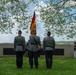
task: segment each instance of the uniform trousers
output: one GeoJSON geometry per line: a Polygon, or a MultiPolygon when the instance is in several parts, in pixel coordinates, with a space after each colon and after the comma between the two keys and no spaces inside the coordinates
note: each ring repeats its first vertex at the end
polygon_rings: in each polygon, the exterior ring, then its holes
{"type": "Polygon", "coordinates": [[[33,64],[35,64],[35,67],[38,68],[38,51],[29,51],[29,63],[31,68],[33,68],[33,64]]]}
{"type": "Polygon", "coordinates": [[[48,68],[52,68],[53,58],[53,50],[51,51],[45,51],[46,64],[47,69],[48,68]]]}
{"type": "Polygon", "coordinates": [[[22,68],[23,62],[23,51],[16,51],[16,64],[17,68],[22,68]]]}

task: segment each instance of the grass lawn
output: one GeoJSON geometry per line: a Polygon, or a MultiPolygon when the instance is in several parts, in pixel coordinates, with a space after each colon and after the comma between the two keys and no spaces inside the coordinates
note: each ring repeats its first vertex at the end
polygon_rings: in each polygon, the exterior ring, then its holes
{"type": "Polygon", "coordinates": [[[24,65],[23,63],[23,69],[17,69],[15,63],[15,57],[0,57],[0,75],[76,75],[76,59],[74,58],[55,58],[54,56],[53,63],[53,68],[51,69],[46,69],[45,62],[45,58],[44,57],[40,57],[39,60],[39,68],[38,69],[32,68],[34,69],[30,69],[28,61],[28,57],[24,57],[24,63],[23,61],[24,65]]]}

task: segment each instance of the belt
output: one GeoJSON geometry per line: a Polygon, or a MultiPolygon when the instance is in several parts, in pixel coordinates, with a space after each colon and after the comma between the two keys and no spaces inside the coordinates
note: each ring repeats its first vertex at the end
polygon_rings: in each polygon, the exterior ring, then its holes
{"type": "Polygon", "coordinates": [[[24,45],[21,44],[16,44],[22,46],[24,45]]]}
{"type": "Polygon", "coordinates": [[[48,47],[52,47],[50,46],[45,46],[48,47]]]}
{"type": "Polygon", "coordinates": [[[30,44],[35,45],[36,45],[38,44],[32,43],[30,44]]]}
{"type": "Polygon", "coordinates": [[[45,47],[49,47],[53,48],[54,47],[48,46],[45,47]]]}

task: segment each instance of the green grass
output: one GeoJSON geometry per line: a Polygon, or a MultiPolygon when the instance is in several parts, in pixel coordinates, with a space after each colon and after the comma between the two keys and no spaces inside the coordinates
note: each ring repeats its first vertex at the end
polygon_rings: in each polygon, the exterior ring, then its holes
{"type": "Polygon", "coordinates": [[[23,68],[24,69],[17,69],[15,63],[15,57],[0,57],[0,75],[76,75],[76,59],[74,58],[56,58],[54,57],[53,61],[53,65],[52,69],[46,69],[45,62],[45,58],[44,57],[40,57],[39,60],[39,68],[38,69],[32,68],[34,69],[30,69],[28,61],[28,58],[26,57],[24,57],[23,68]]]}

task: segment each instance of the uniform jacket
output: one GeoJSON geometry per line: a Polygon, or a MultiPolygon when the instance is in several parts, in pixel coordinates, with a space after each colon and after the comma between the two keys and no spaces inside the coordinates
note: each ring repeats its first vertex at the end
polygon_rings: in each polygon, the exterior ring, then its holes
{"type": "Polygon", "coordinates": [[[25,49],[25,38],[22,36],[16,36],[14,40],[14,47],[15,51],[24,51],[25,49]]]}
{"type": "Polygon", "coordinates": [[[38,51],[38,46],[41,46],[40,37],[39,36],[31,35],[30,34],[29,41],[30,39],[29,46],[29,51],[38,51]]]}
{"type": "Polygon", "coordinates": [[[48,36],[44,38],[43,41],[43,49],[49,51],[56,49],[55,48],[55,41],[53,37],[48,36]]]}

